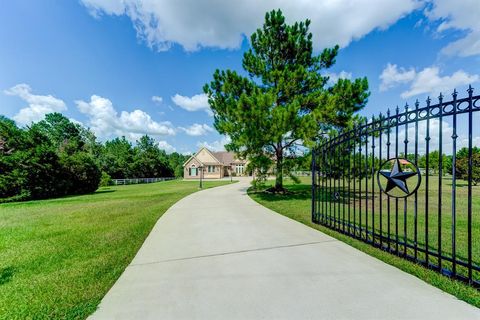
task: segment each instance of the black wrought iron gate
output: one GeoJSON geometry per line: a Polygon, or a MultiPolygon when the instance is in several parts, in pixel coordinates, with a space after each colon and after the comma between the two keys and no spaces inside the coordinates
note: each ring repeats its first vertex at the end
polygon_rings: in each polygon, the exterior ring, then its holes
{"type": "Polygon", "coordinates": [[[480,286],[480,186],[475,186],[480,180],[480,123],[480,95],[475,95],[471,86],[466,97],[458,98],[456,90],[446,102],[441,94],[438,103],[432,104],[430,98],[422,108],[417,100],[414,107],[400,111],[398,106],[394,112],[374,118],[350,131],[331,137],[314,150],[312,160],[312,220],[389,252],[417,262],[442,273],[468,282],[473,285],[480,286]]]}

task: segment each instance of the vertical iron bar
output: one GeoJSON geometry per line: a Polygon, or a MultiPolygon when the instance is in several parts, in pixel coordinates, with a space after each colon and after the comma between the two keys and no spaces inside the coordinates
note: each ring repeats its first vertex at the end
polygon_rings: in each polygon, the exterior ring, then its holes
{"type": "Polygon", "coordinates": [[[326,176],[327,178],[326,169],[326,152],[325,143],[322,149],[322,162],[323,166],[322,173],[322,214],[321,219],[324,225],[325,223],[326,225],[326,219],[325,221],[326,215],[327,206],[326,197],[327,183],[326,176]]]}
{"type": "Polygon", "coordinates": [[[471,284],[473,280],[472,277],[472,168],[473,164],[472,155],[472,139],[473,141],[472,132],[472,122],[473,102],[472,97],[473,93],[473,89],[470,85],[468,91],[469,96],[468,117],[468,181],[468,193],[467,230],[468,262],[468,280],[471,284]]]}
{"type": "Polygon", "coordinates": [[[369,173],[368,175],[369,170],[368,161],[369,156],[368,153],[368,121],[369,120],[365,119],[365,197],[365,239],[368,243],[368,190],[368,181],[369,173]]]}
{"type": "MultiPolygon", "coordinates": [[[[341,221],[341,209],[342,205],[340,200],[341,192],[341,171],[340,167],[337,167],[337,174],[338,178],[337,185],[337,191],[336,191],[338,196],[337,203],[337,216],[338,220],[337,227],[340,232],[342,230],[341,221]]],[[[336,151],[337,157],[336,161],[338,166],[341,164],[340,139],[337,142],[337,147],[336,151]]]]}
{"type": "Polygon", "coordinates": [[[456,275],[456,161],[457,135],[456,131],[457,123],[457,92],[455,89],[452,95],[453,97],[453,132],[451,137],[453,146],[452,155],[452,198],[451,202],[452,218],[451,226],[452,256],[452,276],[455,277],[456,275]]]}
{"type": "Polygon", "coordinates": [[[437,215],[438,223],[437,221],[438,232],[437,236],[438,240],[438,245],[437,243],[438,251],[438,271],[441,272],[442,268],[442,222],[441,218],[442,206],[442,177],[443,169],[442,171],[443,163],[443,150],[442,143],[443,145],[442,133],[442,129],[443,123],[442,125],[443,113],[443,96],[444,95],[440,94],[439,99],[439,149],[438,172],[438,208],[437,215]]]}
{"type": "MultiPolygon", "coordinates": [[[[395,249],[397,256],[399,253],[399,243],[398,222],[398,217],[399,199],[395,198],[395,245],[395,249]]],[[[396,110],[396,117],[395,128],[396,132],[395,139],[395,157],[397,160],[398,156],[398,139],[399,119],[399,108],[397,105],[396,110]]]]}
{"type": "Polygon", "coordinates": [[[330,184],[330,189],[329,193],[330,201],[330,206],[329,219],[332,227],[335,228],[335,222],[334,218],[335,206],[333,194],[334,194],[335,184],[335,180],[333,179],[334,175],[334,170],[335,158],[334,160],[335,153],[333,145],[334,145],[334,138],[332,138],[332,139],[329,151],[329,158],[328,160],[330,164],[330,172],[329,176],[330,184]]]}
{"type": "MultiPolygon", "coordinates": [[[[390,201],[390,197],[387,196],[387,233],[388,249],[389,253],[391,249],[391,226],[390,211],[391,205],[390,201]]],[[[390,157],[390,147],[391,143],[390,140],[391,126],[390,109],[388,109],[387,112],[388,127],[387,132],[387,157],[385,158],[389,159],[390,157]]]]}
{"type": "MultiPolygon", "coordinates": [[[[380,227],[379,225],[380,241],[380,248],[384,249],[383,248],[383,225],[382,217],[383,211],[382,196],[382,192],[380,188],[379,189],[379,221],[380,227]]],[[[380,167],[382,164],[382,140],[383,130],[382,132],[384,121],[383,123],[383,118],[382,114],[380,114],[379,119],[379,129],[380,127],[379,134],[379,170],[381,169],[380,167]]]]}
{"type": "MultiPolygon", "coordinates": [[[[404,201],[404,212],[403,239],[404,242],[403,253],[405,257],[407,254],[407,198],[405,198],[404,201]]],[[[404,113],[405,115],[405,124],[404,149],[404,153],[405,159],[409,160],[408,159],[408,142],[409,144],[408,137],[408,104],[406,104],[404,113]]]]}
{"type": "Polygon", "coordinates": [[[341,203],[340,198],[341,192],[341,170],[339,166],[341,162],[340,157],[340,144],[338,140],[337,142],[336,155],[337,170],[337,175],[338,179],[337,184],[336,194],[339,197],[336,199],[337,205],[337,228],[340,232],[341,228],[341,219],[340,215],[341,209],[341,203]]]}
{"type": "Polygon", "coordinates": [[[332,142],[330,142],[329,147],[329,152],[327,162],[328,160],[329,166],[329,173],[328,177],[329,183],[329,190],[328,194],[329,204],[328,221],[328,225],[331,226],[332,226],[332,219],[331,215],[332,211],[332,168],[331,164],[332,162],[332,142]]]}
{"type": "Polygon", "coordinates": [[[340,218],[341,204],[339,200],[340,200],[340,184],[341,186],[340,169],[339,164],[341,163],[340,160],[340,156],[339,152],[340,148],[339,142],[337,140],[336,153],[336,160],[337,166],[336,175],[338,178],[336,192],[337,212],[337,229],[341,231],[341,222],[340,218]],[[337,197],[338,194],[338,199],[337,197]]]}
{"type": "MultiPolygon", "coordinates": [[[[414,205],[414,256],[416,262],[418,258],[418,189],[415,193],[414,198],[415,196],[414,205]]],[[[418,169],[418,120],[419,114],[418,110],[419,104],[418,98],[415,103],[415,165],[418,169]]]]}
{"type": "Polygon", "coordinates": [[[337,190],[336,185],[337,187],[337,170],[336,165],[338,164],[337,157],[337,147],[335,146],[336,142],[334,137],[333,155],[332,164],[333,172],[332,176],[333,180],[333,194],[332,192],[333,200],[333,228],[336,229],[337,227],[337,199],[336,194],[337,190]]]}
{"type": "Polygon", "coordinates": [[[354,131],[353,144],[353,226],[354,230],[353,231],[354,237],[356,237],[356,178],[357,174],[356,161],[356,149],[357,127],[355,127],[353,133],[354,131]]]}
{"type": "MultiPolygon", "coordinates": [[[[338,181],[337,182],[337,193],[338,197],[337,202],[337,211],[338,224],[337,226],[339,231],[342,230],[341,214],[340,214],[342,210],[342,204],[340,200],[341,198],[341,192],[342,178],[341,173],[342,175],[342,171],[339,167],[337,170],[338,181]]],[[[337,143],[337,164],[339,165],[342,163],[341,156],[340,139],[337,143]]]]}
{"type": "Polygon", "coordinates": [[[352,137],[350,133],[348,139],[349,139],[348,146],[348,195],[348,234],[351,235],[351,177],[352,179],[351,170],[351,149],[352,137]]]}
{"type": "MultiPolygon", "coordinates": [[[[345,154],[345,147],[341,148],[342,152],[341,156],[342,170],[342,178],[343,182],[342,187],[342,217],[342,225],[343,231],[345,234],[345,210],[346,200],[345,181],[345,175],[346,169],[345,171],[346,164],[345,166],[346,158],[347,158],[345,154]]],[[[346,135],[344,135],[344,137],[343,141],[345,141],[346,135]]]]}
{"type": "Polygon", "coordinates": [[[374,180],[375,164],[375,135],[374,131],[375,127],[375,119],[372,115],[371,128],[372,144],[371,149],[372,147],[372,158],[371,156],[372,165],[370,174],[371,176],[371,185],[372,189],[371,192],[372,198],[371,202],[372,214],[372,242],[374,246],[375,244],[375,218],[374,213],[375,215],[374,200],[375,196],[374,189],[374,184],[375,178],[374,180]]]}
{"type": "Polygon", "coordinates": [[[359,220],[359,237],[361,240],[362,236],[362,193],[361,188],[362,172],[362,134],[363,134],[362,130],[362,126],[360,126],[360,130],[359,135],[360,139],[359,144],[358,154],[359,160],[359,165],[358,169],[359,173],[359,220]]]}
{"type": "Polygon", "coordinates": [[[316,183],[315,178],[315,154],[316,156],[315,148],[312,148],[312,152],[311,171],[311,180],[312,178],[311,185],[312,185],[311,190],[312,195],[311,210],[311,217],[313,222],[317,222],[316,219],[315,200],[316,200],[315,191],[316,191],[315,188],[316,183]]]}
{"type": "Polygon", "coordinates": [[[429,267],[429,252],[428,221],[428,211],[429,205],[428,207],[429,200],[428,202],[429,186],[429,156],[430,126],[430,103],[431,101],[429,97],[427,99],[427,107],[426,109],[427,113],[427,117],[426,138],[425,136],[426,144],[426,163],[425,168],[426,172],[425,183],[425,262],[427,267],[429,267]]]}
{"type": "Polygon", "coordinates": [[[321,213],[321,207],[322,187],[321,183],[320,170],[322,164],[321,151],[320,153],[317,146],[316,158],[315,162],[317,163],[317,171],[316,169],[317,174],[315,178],[317,182],[317,200],[316,198],[317,204],[316,206],[317,210],[317,219],[318,223],[320,223],[321,213]]]}

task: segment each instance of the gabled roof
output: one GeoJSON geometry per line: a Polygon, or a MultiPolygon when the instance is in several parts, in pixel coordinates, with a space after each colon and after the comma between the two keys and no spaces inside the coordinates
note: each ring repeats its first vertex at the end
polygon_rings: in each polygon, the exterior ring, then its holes
{"type": "Polygon", "coordinates": [[[192,155],[189,159],[188,157],[188,160],[184,162],[182,166],[185,167],[185,165],[191,161],[193,159],[195,159],[197,162],[202,163],[202,162],[198,160],[195,156],[196,155],[192,155]]]}
{"type": "Polygon", "coordinates": [[[234,152],[223,151],[219,152],[212,152],[208,149],[206,147],[202,147],[202,148],[189,158],[183,165],[184,166],[188,163],[193,159],[194,159],[198,162],[203,165],[216,165],[220,164],[225,165],[229,165],[233,163],[245,163],[245,161],[237,158],[236,157],[234,152]],[[217,162],[203,162],[201,161],[196,157],[202,150],[206,150],[217,162]]]}
{"type": "Polygon", "coordinates": [[[203,147],[200,149],[186,161],[184,162],[183,166],[184,166],[189,162],[190,162],[193,157],[196,161],[197,161],[202,164],[222,164],[222,163],[210,150],[205,147],[203,147]],[[207,162],[203,162],[201,161],[196,157],[202,150],[206,150],[218,163],[207,162]]]}
{"type": "Polygon", "coordinates": [[[197,153],[197,154],[201,152],[203,149],[207,151],[212,157],[220,163],[222,162],[216,157],[214,153],[213,153],[208,149],[206,147],[202,147],[197,153]]]}

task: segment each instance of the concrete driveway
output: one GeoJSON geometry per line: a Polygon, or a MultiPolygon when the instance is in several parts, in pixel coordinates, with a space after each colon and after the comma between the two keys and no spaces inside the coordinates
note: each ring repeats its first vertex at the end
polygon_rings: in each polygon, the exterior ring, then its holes
{"type": "Polygon", "coordinates": [[[246,195],[248,181],[243,180],[238,183],[197,192],[183,199],[170,208],[157,223],[132,262],[101,302],[99,309],[92,315],[92,319],[353,319],[480,319],[480,309],[471,306],[412,276],[382,262],[322,233],[273,212],[257,204],[246,195]]]}

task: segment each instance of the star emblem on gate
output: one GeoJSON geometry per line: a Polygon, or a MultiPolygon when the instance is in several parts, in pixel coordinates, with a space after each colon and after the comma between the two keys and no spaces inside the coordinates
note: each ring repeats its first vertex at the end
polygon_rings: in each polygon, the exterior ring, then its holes
{"type": "Polygon", "coordinates": [[[379,170],[377,175],[378,183],[382,191],[389,196],[400,198],[407,197],[414,193],[418,189],[420,182],[421,177],[418,169],[413,163],[406,159],[394,158],[390,159],[383,163],[381,167],[383,167],[387,164],[393,162],[393,165],[390,171],[379,170]],[[409,179],[417,177],[417,182],[413,190],[411,191],[407,182],[409,179]],[[386,179],[386,186],[380,182],[380,175],[386,179]],[[402,164],[409,167],[414,169],[408,169],[408,171],[404,171],[402,168],[402,164]],[[398,190],[401,190],[400,195],[398,190]]]}

